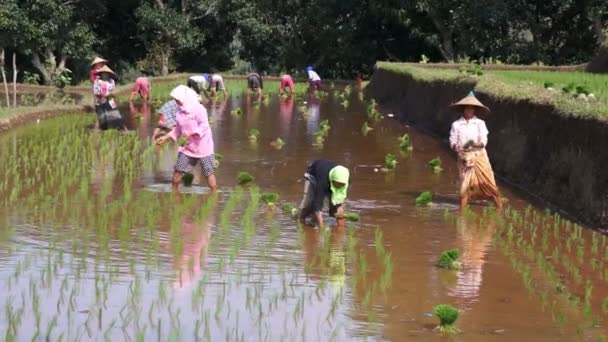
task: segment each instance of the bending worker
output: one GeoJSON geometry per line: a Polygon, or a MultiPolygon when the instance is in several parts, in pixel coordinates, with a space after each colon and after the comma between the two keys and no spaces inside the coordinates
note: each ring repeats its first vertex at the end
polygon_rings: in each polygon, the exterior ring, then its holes
{"type": "Polygon", "coordinates": [[[346,199],[349,182],[349,170],[345,167],[337,164],[331,161],[323,160],[315,160],[308,168],[304,176],[305,180],[304,193],[300,206],[299,219],[300,223],[305,224],[306,218],[314,214],[317,224],[323,228],[323,216],[322,212],[325,198],[329,199],[329,215],[337,218],[338,226],[343,226],[345,221],[344,216],[344,203],[346,199]]]}

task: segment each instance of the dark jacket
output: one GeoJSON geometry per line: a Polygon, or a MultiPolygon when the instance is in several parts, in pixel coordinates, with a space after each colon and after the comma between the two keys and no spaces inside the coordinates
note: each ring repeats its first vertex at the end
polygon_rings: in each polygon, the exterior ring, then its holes
{"type": "MultiPolygon", "coordinates": [[[[330,170],[339,165],[337,163],[325,160],[316,160],[308,167],[307,172],[309,175],[313,177],[312,183],[314,191],[314,195],[311,204],[310,212],[315,212],[322,211],[325,198],[331,199],[331,192],[329,174],[330,170]]],[[[330,215],[333,215],[339,206],[333,206],[330,201],[330,215]]]]}

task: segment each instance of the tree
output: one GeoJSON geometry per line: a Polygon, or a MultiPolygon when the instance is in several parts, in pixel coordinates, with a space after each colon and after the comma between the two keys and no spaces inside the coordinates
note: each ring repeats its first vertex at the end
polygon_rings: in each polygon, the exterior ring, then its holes
{"type": "Polygon", "coordinates": [[[31,57],[31,64],[41,73],[44,84],[50,84],[56,81],[66,70],[66,63],[69,57],[83,57],[88,56],[96,39],[88,24],[82,21],[75,10],[80,1],[76,0],[24,0],[19,3],[23,14],[20,18],[22,24],[20,35],[23,41],[21,49],[31,57]]]}
{"type": "MultiPolygon", "coordinates": [[[[19,36],[19,9],[15,0],[4,0],[0,5],[0,70],[4,87],[7,107],[10,107],[10,101],[8,85],[6,80],[5,63],[5,49],[10,48],[15,49],[17,45],[17,40],[19,36]]],[[[16,106],[16,100],[13,105],[16,106]]]]}
{"type": "Polygon", "coordinates": [[[175,4],[168,1],[156,0],[154,4],[146,2],[137,8],[136,13],[140,38],[147,49],[150,58],[153,58],[151,63],[146,63],[154,67],[160,67],[162,75],[166,75],[169,73],[170,65],[173,61],[174,53],[189,49],[194,49],[202,43],[203,37],[202,32],[192,25],[189,13],[188,0],[182,0],[179,4],[175,4]],[[158,62],[154,62],[154,58],[158,58],[158,62]]]}

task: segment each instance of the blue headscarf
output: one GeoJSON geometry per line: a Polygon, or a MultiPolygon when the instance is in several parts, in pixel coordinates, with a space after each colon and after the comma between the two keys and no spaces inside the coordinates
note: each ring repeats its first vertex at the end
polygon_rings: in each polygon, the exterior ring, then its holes
{"type": "Polygon", "coordinates": [[[209,75],[205,73],[205,74],[202,75],[206,82],[207,81],[208,83],[209,79],[209,75]]]}
{"type": "Polygon", "coordinates": [[[306,69],[306,71],[313,71],[313,67],[312,66],[308,66],[306,69]]]}

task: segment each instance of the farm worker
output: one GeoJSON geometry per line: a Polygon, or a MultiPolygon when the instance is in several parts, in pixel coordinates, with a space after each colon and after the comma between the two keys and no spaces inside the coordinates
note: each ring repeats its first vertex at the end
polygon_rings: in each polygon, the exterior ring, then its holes
{"type": "Polygon", "coordinates": [[[202,174],[206,179],[210,189],[213,193],[217,188],[215,173],[215,167],[214,146],[212,132],[209,125],[207,113],[205,107],[199,102],[197,94],[191,89],[184,85],[180,85],[171,91],[170,95],[174,99],[178,106],[178,110],[176,114],[176,123],[174,128],[166,135],[161,137],[156,140],[157,144],[161,144],[165,142],[170,138],[177,142],[181,137],[185,138],[185,144],[179,148],[172,181],[174,191],[177,191],[183,174],[191,172],[196,164],[200,163],[202,170],[202,174]]]}
{"type": "Polygon", "coordinates": [[[349,170],[345,167],[337,164],[331,161],[323,160],[316,160],[309,165],[304,175],[305,181],[303,198],[300,205],[299,219],[300,223],[304,224],[307,217],[314,215],[319,226],[323,228],[323,218],[322,211],[325,198],[329,199],[329,215],[337,218],[337,222],[339,227],[344,225],[344,203],[346,199],[349,182],[349,170]]]}
{"type": "Polygon", "coordinates": [[[135,82],[131,92],[130,101],[132,101],[135,96],[139,94],[145,101],[149,100],[150,84],[149,79],[146,77],[138,77],[135,82]]]}
{"type": "Polygon", "coordinates": [[[209,77],[209,89],[211,92],[211,97],[215,97],[216,93],[220,90],[223,91],[225,98],[228,94],[225,87],[223,77],[218,74],[214,74],[209,77]]]}
{"type": "Polygon", "coordinates": [[[95,98],[95,108],[98,119],[98,124],[101,129],[114,128],[123,128],[122,117],[113,98],[113,92],[115,89],[115,82],[113,78],[117,75],[107,66],[103,66],[96,71],[98,76],[93,85],[93,94],[95,98]]]}
{"type": "Polygon", "coordinates": [[[295,89],[293,80],[291,76],[287,74],[285,74],[281,76],[280,88],[280,92],[281,92],[285,91],[286,87],[290,89],[290,93],[293,94],[295,89]]]}
{"type": "Polygon", "coordinates": [[[200,75],[194,75],[190,77],[189,78],[187,82],[187,86],[194,90],[198,94],[205,89],[208,82],[209,75],[207,74],[204,74],[200,75]]]}
{"type": "Polygon", "coordinates": [[[321,79],[319,75],[314,71],[312,66],[308,66],[306,70],[307,70],[309,83],[309,89],[316,90],[320,90],[321,84],[321,79]]]}
{"type": "Polygon", "coordinates": [[[488,156],[485,147],[488,141],[488,131],[484,121],[478,118],[476,114],[489,112],[489,108],[482,104],[471,91],[466,97],[451,105],[452,109],[464,115],[452,124],[449,140],[451,148],[458,153],[458,167],[460,179],[460,202],[461,208],[465,208],[470,198],[492,198],[499,209],[503,207],[488,156]]]}
{"type": "Polygon", "coordinates": [[[161,133],[167,133],[171,131],[175,127],[176,121],[176,115],[179,109],[177,103],[172,99],[171,99],[162,105],[158,111],[159,115],[157,126],[154,130],[153,135],[153,139],[157,139],[161,133]]]}
{"type": "Polygon", "coordinates": [[[257,93],[258,96],[263,94],[262,93],[263,85],[262,77],[257,73],[250,73],[247,77],[248,88],[252,91],[257,93]]]}
{"type": "Polygon", "coordinates": [[[90,80],[93,84],[97,78],[97,70],[105,66],[108,61],[100,57],[95,57],[91,64],[90,76],[90,80]]]}

